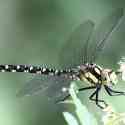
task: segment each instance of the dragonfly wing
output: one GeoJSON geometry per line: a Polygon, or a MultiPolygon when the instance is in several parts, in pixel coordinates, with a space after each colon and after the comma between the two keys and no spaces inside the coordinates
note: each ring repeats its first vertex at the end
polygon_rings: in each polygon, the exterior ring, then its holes
{"type": "Polygon", "coordinates": [[[61,68],[69,68],[74,67],[83,63],[83,62],[87,62],[87,54],[86,49],[88,46],[88,41],[90,37],[94,27],[94,23],[92,21],[88,20],[87,21],[81,24],[72,32],[70,37],[62,49],[61,53],[60,51],[60,56],[59,60],[61,68]]]}
{"type": "Polygon", "coordinates": [[[92,42],[95,42],[96,41],[95,47],[92,47],[92,46],[88,49],[94,48],[91,55],[90,59],[90,63],[94,62],[96,58],[97,58],[99,54],[102,50],[104,48],[104,44],[105,45],[107,40],[118,27],[120,23],[122,18],[121,18],[123,15],[123,9],[120,8],[120,9],[115,10],[113,13],[102,21],[95,31],[93,35],[94,37],[92,38],[92,42]]]}
{"type": "Polygon", "coordinates": [[[17,96],[21,97],[24,96],[32,95],[37,94],[41,92],[46,95],[47,95],[49,99],[53,99],[55,101],[61,100],[65,98],[68,94],[68,91],[62,91],[64,87],[65,88],[69,88],[70,84],[72,80],[63,75],[61,76],[50,76],[42,75],[38,75],[36,76],[31,80],[22,87],[24,88],[20,88],[22,89],[17,93],[17,96]]]}

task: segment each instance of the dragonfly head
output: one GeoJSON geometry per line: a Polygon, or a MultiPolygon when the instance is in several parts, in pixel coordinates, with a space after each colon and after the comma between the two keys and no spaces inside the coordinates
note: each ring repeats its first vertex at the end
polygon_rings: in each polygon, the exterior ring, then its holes
{"type": "Polygon", "coordinates": [[[112,86],[117,84],[118,80],[117,75],[113,70],[109,69],[105,69],[102,71],[102,75],[103,83],[109,86],[112,86]]]}

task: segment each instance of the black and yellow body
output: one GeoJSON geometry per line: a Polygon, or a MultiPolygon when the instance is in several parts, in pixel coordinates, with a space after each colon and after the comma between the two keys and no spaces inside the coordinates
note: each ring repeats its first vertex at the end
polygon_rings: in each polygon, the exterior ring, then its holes
{"type": "Polygon", "coordinates": [[[116,91],[110,88],[118,82],[116,73],[112,70],[110,69],[106,69],[102,68],[99,66],[95,64],[87,64],[89,63],[79,66],[79,74],[78,76],[81,81],[85,81],[84,82],[89,84],[89,87],[79,89],[79,91],[82,91],[90,89],[95,89],[95,90],[89,98],[91,99],[89,100],[95,101],[97,105],[101,108],[105,108],[107,105],[105,101],[104,100],[100,100],[99,97],[99,91],[100,91],[102,86],[104,86],[105,89],[107,93],[111,96],[121,95],[125,95],[125,92],[116,91]],[[103,105],[105,106],[103,106],[99,104],[100,102],[105,104],[103,105]],[[95,99],[94,97],[95,95],[95,99]]]}
{"type": "Polygon", "coordinates": [[[117,82],[117,76],[113,70],[109,69],[104,69],[99,66],[95,64],[87,64],[89,63],[82,65],[78,68],[80,69],[79,72],[79,77],[81,81],[88,81],[86,82],[93,86],[96,86],[97,84],[104,85],[109,85],[109,83],[114,84],[117,82]]]}
{"type": "Polygon", "coordinates": [[[101,75],[101,71],[102,69],[96,65],[94,64],[87,64],[80,66],[79,77],[81,81],[86,81],[86,83],[90,83],[90,85],[95,86],[95,85],[100,83],[100,85],[102,80],[101,75]]]}

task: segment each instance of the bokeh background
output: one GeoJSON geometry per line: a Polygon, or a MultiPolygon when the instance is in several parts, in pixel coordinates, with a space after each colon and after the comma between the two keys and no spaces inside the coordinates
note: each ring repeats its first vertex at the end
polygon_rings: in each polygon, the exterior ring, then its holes
{"type": "MultiPolygon", "coordinates": [[[[0,0],[0,64],[33,64],[37,65],[46,64],[51,64],[55,65],[58,64],[59,54],[61,49],[67,41],[66,41],[73,29],[74,28],[85,20],[90,19],[94,21],[98,25],[101,20],[106,16],[110,14],[114,9],[119,8],[125,8],[125,0],[0,0]]],[[[60,110],[53,104],[49,103],[44,95],[32,96],[31,97],[17,98],[16,95],[21,86],[31,79],[32,75],[27,74],[23,73],[0,73],[0,125],[66,125],[65,121],[60,110]]],[[[121,56],[125,56],[125,18],[121,23],[120,27],[108,41],[110,41],[106,48],[101,57],[98,61],[102,63],[103,61],[106,67],[118,67],[117,62],[121,56]]],[[[104,94],[104,98],[110,103],[115,106],[118,112],[125,112],[125,97],[110,97],[104,94]]],[[[84,99],[82,103],[89,104],[89,109],[99,120],[101,114],[99,110],[94,103],[89,102],[88,97],[90,93],[89,92],[84,94],[81,92],[80,97],[84,99]]],[[[125,84],[120,82],[116,88],[118,87],[125,91],[125,84]]]]}

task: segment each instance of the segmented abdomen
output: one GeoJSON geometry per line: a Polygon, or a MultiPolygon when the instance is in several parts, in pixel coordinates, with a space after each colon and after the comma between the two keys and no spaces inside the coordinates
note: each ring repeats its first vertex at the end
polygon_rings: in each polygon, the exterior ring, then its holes
{"type": "Polygon", "coordinates": [[[52,75],[60,75],[62,73],[67,73],[67,71],[65,70],[59,70],[48,68],[41,67],[39,66],[25,65],[0,65],[0,72],[24,72],[38,74],[42,74],[47,75],[51,74],[52,75]]]}

